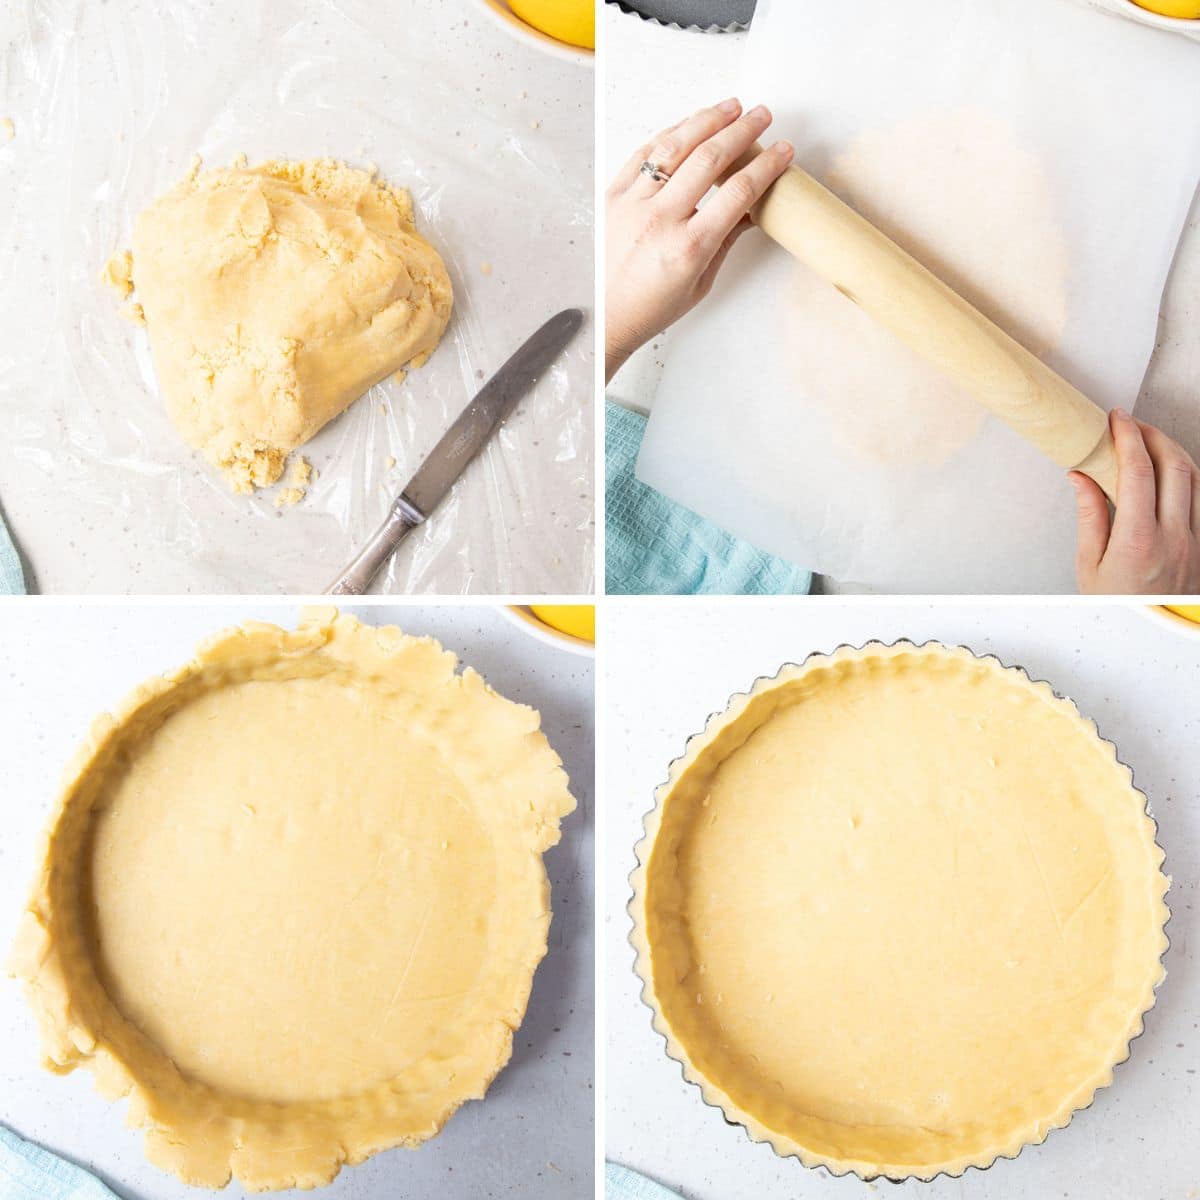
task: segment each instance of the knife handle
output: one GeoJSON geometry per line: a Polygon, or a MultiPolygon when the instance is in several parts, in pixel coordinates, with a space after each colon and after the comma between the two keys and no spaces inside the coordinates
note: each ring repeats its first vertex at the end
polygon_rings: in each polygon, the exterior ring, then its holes
{"type": "Polygon", "coordinates": [[[402,495],[395,501],[384,521],[368,541],[364,548],[325,593],[331,595],[360,595],[365,593],[376,575],[390,558],[404,537],[424,521],[424,515],[402,495]]]}

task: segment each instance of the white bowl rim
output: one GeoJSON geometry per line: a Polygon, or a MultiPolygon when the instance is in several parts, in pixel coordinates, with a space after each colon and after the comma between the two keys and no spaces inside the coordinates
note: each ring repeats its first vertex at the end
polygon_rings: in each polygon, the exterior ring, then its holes
{"type": "MultiPolygon", "coordinates": [[[[546,644],[579,656],[591,658],[595,658],[595,644],[548,626],[533,613],[529,605],[508,605],[503,608],[505,616],[529,635],[546,644]]],[[[587,606],[589,602],[581,599],[580,606],[587,606]]]]}
{"type": "Polygon", "coordinates": [[[578,47],[560,41],[535,29],[519,18],[503,0],[476,0],[477,6],[483,8],[491,18],[517,40],[561,60],[584,66],[594,67],[595,52],[585,47],[578,47]]]}
{"type": "Polygon", "coordinates": [[[1167,30],[1200,32],[1200,18],[1175,17],[1156,13],[1144,8],[1130,0],[1124,0],[1125,7],[1131,10],[1130,15],[1148,25],[1167,30]]]}
{"type": "Polygon", "coordinates": [[[1156,624],[1170,629],[1179,635],[1190,638],[1200,639],[1200,624],[1170,611],[1162,604],[1138,606],[1140,612],[1156,624]]]}

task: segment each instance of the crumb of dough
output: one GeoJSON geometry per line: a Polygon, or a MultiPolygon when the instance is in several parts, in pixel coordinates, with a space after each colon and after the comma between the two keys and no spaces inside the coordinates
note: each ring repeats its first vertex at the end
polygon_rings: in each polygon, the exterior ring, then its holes
{"type": "Polygon", "coordinates": [[[393,456],[389,455],[385,460],[385,465],[388,470],[394,469],[397,464],[397,459],[393,456]]]}
{"type": "Polygon", "coordinates": [[[480,263],[479,269],[481,273],[486,276],[490,276],[493,270],[492,265],[490,262],[485,261],[480,263]]]}
{"type": "Polygon", "coordinates": [[[121,300],[127,299],[134,290],[133,275],[133,259],[130,250],[119,250],[111,255],[100,274],[100,279],[102,283],[113,290],[121,300]]]}
{"type": "Polygon", "coordinates": [[[388,410],[386,405],[382,403],[378,406],[380,414],[385,415],[387,414],[388,410]]]}
{"type": "Polygon", "coordinates": [[[274,161],[200,172],[198,158],[190,175],[141,214],[134,229],[133,251],[138,277],[133,281],[131,259],[106,268],[106,280],[128,295],[134,284],[150,334],[158,383],[170,416],[186,440],[224,473],[234,492],[247,493],[279,481],[290,454],[375,384],[407,364],[418,367],[428,360],[449,322],[453,301],[451,284],[440,255],[417,231],[409,193],[335,160],[274,161]]]}
{"type": "Polygon", "coordinates": [[[131,323],[136,325],[145,326],[146,322],[143,308],[141,304],[136,302],[131,301],[121,306],[119,310],[119,314],[122,318],[131,323]]]}
{"type": "Polygon", "coordinates": [[[423,367],[428,361],[431,355],[432,351],[425,351],[408,360],[407,368],[411,370],[423,367]]]}
{"type": "Polygon", "coordinates": [[[300,502],[307,495],[307,487],[315,478],[315,471],[307,458],[297,455],[289,463],[286,485],[275,495],[274,502],[276,508],[291,507],[300,502]]]}
{"type": "Polygon", "coordinates": [[[16,130],[15,125],[12,119],[7,117],[0,120],[0,140],[5,141],[12,141],[16,135],[16,130]]]}
{"type": "Polygon", "coordinates": [[[239,152],[233,157],[231,165],[235,168],[245,168],[248,162],[247,155],[243,152],[239,152]]]}
{"type": "Polygon", "coordinates": [[[267,487],[278,481],[283,472],[287,457],[287,452],[274,447],[261,446],[253,447],[238,445],[234,451],[214,460],[216,465],[224,474],[232,490],[239,494],[251,494],[257,488],[267,487]]]}
{"type": "Polygon", "coordinates": [[[407,369],[401,368],[394,373],[392,377],[393,381],[398,385],[404,384],[407,378],[407,369]]]}
{"type": "Polygon", "coordinates": [[[528,91],[523,89],[520,93],[520,99],[528,99],[528,91]]]}
{"type": "Polygon", "coordinates": [[[530,128],[534,130],[540,129],[542,124],[541,120],[535,119],[530,122],[530,128]]]}

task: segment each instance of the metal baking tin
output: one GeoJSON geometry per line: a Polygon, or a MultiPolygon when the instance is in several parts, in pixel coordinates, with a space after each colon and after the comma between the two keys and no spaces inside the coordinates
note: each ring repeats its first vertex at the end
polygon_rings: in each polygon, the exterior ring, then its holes
{"type": "Polygon", "coordinates": [[[748,29],[758,0],[605,0],[624,12],[665,27],[711,33],[738,32],[748,29]]]}
{"type": "MultiPolygon", "coordinates": [[[[1168,887],[1163,899],[1167,914],[1163,929],[1166,945],[1159,957],[1162,975],[1154,987],[1152,1003],[1141,1015],[1141,1030],[1128,1041],[1124,1056],[1113,1064],[1114,1082],[1117,1068],[1130,1059],[1133,1044],[1144,1035],[1146,1018],[1156,1005],[1158,991],[1167,977],[1166,957],[1172,947],[1168,930],[1172,916],[1168,899],[1173,881],[1166,869],[1166,853],[1158,840],[1158,825],[1153,815],[1148,795],[1137,785],[1134,769],[1123,761],[1116,743],[1103,735],[1095,721],[1085,715],[1070,697],[1058,691],[1048,681],[1036,679],[1020,664],[1007,664],[995,654],[982,655],[966,645],[949,646],[932,638],[919,644],[904,637],[889,643],[873,640],[858,644],[842,643],[828,651],[813,651],[799,662],[782,664],[773,676],[758,676],[747,691],[732,693],[722,708],[710,714],[699,732],[688,737],[683,752],[668,764],[667,778],[655,789],[655,804],[642,818],[642,836],[634,846],[635,866],[626,877],[631,893],[625,909],[631,925],[625,939],[634,953],[633,971],[640,984],[639,999],[654,1017],[658,1013],[646,997],[646,980],[640,970],[640,956],[634,937],[636,924],[632,909],[636,893],[633,876],[647,865],[642,855],[650,837],[647,821],[658,809],[666,789],[671,786],[674,765],[686,756],[691,742],[705,732],[712,720],[724,714],[737,701],[749,698],[760,686],[777,680],[784,670],[807,665],[814,658],[830,657],[843,649],[861,651],[874,644],[884,648],[907,646],[918,650],[930,646],[963,650],[979,661],[993,660],[1003,669],[1018,672],[1035,685],[1045,685],[1056,699],[1070,703],[1081,717],[1090,723],[1101,741],[1113,748],[1116,763],[1130,771],[1130,784],[1143,799],[1145,813],[1155,831],[1154,844],[1164,857],[1159,869],[1167,879],[1168,887]]],[[[768,1145],[777,1158],[794,1158],[807,1169],[830,1178],[856,1177],[868,1183],[881,1179],[897,1184],[912,1180],[930,1183],[939,1178],[961,1178],[969,1171],[987,1172],[998,1161],[1014,1161],[1028,1148],[1043,1145],[1052,1133],[1068,1127],[1077,1114],[1091,1108],[1098,1093],[1113,1085],[1107,1084],[1096,1089],[1087,1105],[1072,1111],[1065,1124],[1048,1129],[1041,1141],[1025,1143],[1015,1154],[999,1155],[984,1167],[969,1165],[957,1173],[942,1171],[927,1180],[918,1180],[917,1176],[894,1177],[883,1175],[864,1177],[849,1169],[839,1172],[823,1164],[810,1167],[796,1154],[781,1154],[771,1142],[754,1137],[744,1125],[730,1118],[720,1106],[708,1100],[701,1085],[689,1078],[683,1062],[671,1053],[668,1037],[653,1027],[651,1031],[662,1039],[666,1055],[679,1066],[684,1082],[698,1090],[703,1104],[719,1112],[726,1125],[740,1128],[750,1143],[768,1145]]]]}
{"type": "MultiPolygon", "coordinates": [[[[665,27],[696,30],[703,32],[735,32],[747,29],[751,22],[757,0],[605,0],[610,4],[615,4],[620,10],[665,27]]],[[[1081,0],[1090,7],[1138,23],[1200,41],[1200,20],[1162,16],[1141,8],[1130,0],[1081,0]]]]}

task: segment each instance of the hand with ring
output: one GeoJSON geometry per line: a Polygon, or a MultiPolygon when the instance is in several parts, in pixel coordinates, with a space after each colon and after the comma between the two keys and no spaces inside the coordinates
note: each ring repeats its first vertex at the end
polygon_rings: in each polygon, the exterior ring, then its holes
{"type": "Polygon", "coordinates": [[[794,148],[785,141],[777,142],[719,185],[720,178],[764,135],[773,118],[762,105],[743,114],[741,103],[733,99],[697,112],[642,147],[619,172],[607,194],[606,268],[606,379],[610,379],[636,349],[684,315],[708,293],[732,245],[750,225],[749,212],[793,160],[794,148]],[[699,209],[700,203],[715,185],[718,191],[699,209]]]}

